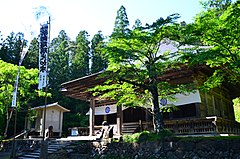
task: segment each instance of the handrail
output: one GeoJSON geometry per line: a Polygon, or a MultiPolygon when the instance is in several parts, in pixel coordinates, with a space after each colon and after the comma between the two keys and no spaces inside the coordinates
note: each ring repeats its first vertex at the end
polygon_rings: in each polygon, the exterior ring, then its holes
{"type": "Polygon", "coordinates": [[[187,119],[175,120],[170,120],[164,121],[165,128],[167,128],[173,131],[177,134],[187,134],[206,133],[221,133],[236,134],[240,134],[240,123],[233,121],[214,116],[212,117],[187,119]]]}
{"type": "Polygon", "coordinates": [[[10,141],[18,138],[23,135],[25,135],[25,134],[30,132],[30,130],[22,130],[22,131],[15,135],[15,136],[8,138],[10,139],[1,140],[4,141],[10,141]]]}

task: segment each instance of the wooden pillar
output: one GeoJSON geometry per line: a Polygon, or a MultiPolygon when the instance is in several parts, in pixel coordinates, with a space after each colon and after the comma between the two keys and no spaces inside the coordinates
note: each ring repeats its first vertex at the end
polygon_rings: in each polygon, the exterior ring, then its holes
{"type": "Polygon", "coordinates": [[[105,118],[102,120],[107,121],[107,115],[102,116],[105,118]]]}
{"type": "Polygon", "coordinates": [[[122,127],[123,121],[122,123],[123,119],[122,121],[123,117],[122,106],[117,106],[117,134],[120,135],[122,134],[122,127]]]}
{"type": "Polygon", "coordinates": [[[59,137],[63,136],[62,135],[62,130],[63,116],[63,112],[61,110],[59,113],[59,129],[58,127],[59,131],[59,137]]]}
{"type": "Polygon", "coordinates": [[[200,118],[199,117],[201,116],[200,107],[200,103],[195,103],[196,113],[196,117],[200,118]]]}
{"type": "Polygon", "coordinates": [[[94,130],[95,116],[95,101],[96,100],[92,99],[91,98],[90,103],[89,118],[89,135],[92,136],[94,135],[94,130]]]}

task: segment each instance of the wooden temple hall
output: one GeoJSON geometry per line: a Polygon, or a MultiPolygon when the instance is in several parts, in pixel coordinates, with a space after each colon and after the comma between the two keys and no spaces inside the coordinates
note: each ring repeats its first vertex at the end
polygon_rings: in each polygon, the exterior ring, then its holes
{"type": "MultiPolygon", "coordinates": [[[[171,130],[178,135],[210,135],[233,134],[240,134],[240,123],[236,122],[235,119],[232,100],[233,99],[240,95],[238,90],[234,87],[230,85],[224,85],[220,88],[217,88],[207,92],[202,92],[198,90],[192,93],[186,95],[180,94],[175,95],[177,101],[163,101],[169,104],[173,104],[177,106],[178,110],[176,111],[163,113],[164,117],[164,127],[171,130]]],[[[103,121],[107,121],[110,125],[114,127],[114,135],[130,134],[144,130],[153,130],[152,117],[150,112],[151,108],[149,106],[136,108],[116,106],[115,101],[104,100],[99,97],[92,96],[92,92],[87,91],[88,89],[98,85],[103,84],[106,79],[101,77],[100,78],[101,72],[94,74],[85,77],[73,80],[62,84],[62,93],[69,97],[89,102],[89,112],[86,114],[89,115],[89,122],[88,135],[92,136],[96,136],[96,131],[100,128],[103,121]]],[[[186,68],[169,72],[161,78],[176,83],[192,83],[196,84],[201,82],[205,77],[212,73],[211,69],[205,67],[201,67],[192,69],[186,68]]]]}

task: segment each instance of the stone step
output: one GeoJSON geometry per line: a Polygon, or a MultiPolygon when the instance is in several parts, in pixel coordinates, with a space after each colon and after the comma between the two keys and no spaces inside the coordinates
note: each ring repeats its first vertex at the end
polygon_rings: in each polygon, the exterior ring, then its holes
{"type": "Polygon", "coordinates": [[[40,152],[31,152],[27,154],[34,155],[40,155],[40,152]]]}
{"type": "MultiPolygon", "coordinates": [[[[48,143],[48,152],[49,154],[54,153],[63,147],[67,147],[66,146],[71,144],[71,142],[55,141],[51,141],[49,142],[48,143]]],[[[41,151],[41,147],[32,152],[28,152],[25,154],[18,156],[18,159],[39,159],[41,151]]]]}
{"type": "Polygon", "coordinates": [[[37,154],[33,154],[27,153],[29,154],[25,154],[21,156],[30,157],[39,157],[39,154],[35,155],[37,154]]]}
{"type": "Polygon", "coordinates": [[[39,159],[39,157],[37,158],[25,157],[18,157],[18,159],[39,159]]]}
{"type": "Polygon", "coordinates": [[[39,155],[35,155],[25,154],[17,158],[20,159],[18,158],[22,159],[24,158],[35,159],[39,159],[39,155]]]}

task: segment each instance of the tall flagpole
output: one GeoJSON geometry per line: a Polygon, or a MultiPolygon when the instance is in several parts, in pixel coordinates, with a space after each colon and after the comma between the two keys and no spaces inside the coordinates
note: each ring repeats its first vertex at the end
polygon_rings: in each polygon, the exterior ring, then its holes
{"type": "Polygon", "coordinates": [[[49,15],[49,20],[46,24],[41,27],[41,29],[42,31],[42,28],[44,33],[41,37],[41,32],[40,30],[40,41],[39,60],[39,71],[40,69],[39,78],[39,89],[43,89],[44,86],[45,88],[45,101],[43,113],[42,122],[42,141],[40,155],[40,159],[45,159],[47,158],[48,150],[48,141],[47,141],[45,136],[46,124],[46,112],[47,102],[48,84],[48,56],[50,40],[50,17],[49,15]],[[46,36],[46,31],[47,31],[48,36],[46,36]],[[47,40],[48,41],[45,41],[43,40],[47,40]],[[45,26],[45,31],[44,29],[45,26]],[[46,29],[47,27],[47,30],[46,29]]]}

